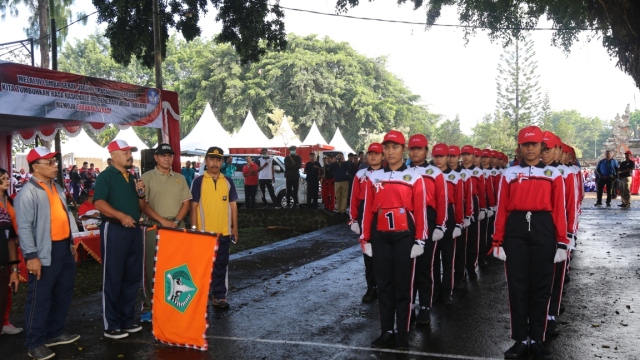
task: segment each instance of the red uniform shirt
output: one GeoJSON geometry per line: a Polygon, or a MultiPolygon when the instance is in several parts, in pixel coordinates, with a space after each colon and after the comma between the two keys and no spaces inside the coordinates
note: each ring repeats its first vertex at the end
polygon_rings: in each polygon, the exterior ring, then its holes
{"type": "Polygon", "coordinates": [[[577,230],[578,226],[579,204],[578,200],[580,196],[577,178],[577,174],[574,173],[574,169],[565,165],[558,165],[557,167],[563,176],[565,187],[565,203],[567,219],[567,231],[570,233],[575,234],[577,230]]]}
{"type": "Polygon", "coordinates": [[[367,182],[368,177],[374,170],[369,167],[364,169],[360,169],[356,174],[353,181],[352,188],[349,210],[350,218],[354,220],[358,219],[358,209],[361,202],[364,201],[365,197],[367,182]]]}
{"type": "Polygon", "coordinates": [[[477,197],[479,204],[479,209],[483,209],[486,208],[486,196],[479,196],[485,193],[484,184],[484,179],[482,170],[473,165],[468,168],[463,169],[466,178],[465,181],[469,183],[465,188],[470,190],[471,197],[477,197]]]}
{"type": "Polygon", "coordinates": [[[453,204],[454,208],[455,219],[455,223],[459,225],[463,225],[464,221],[464,182],[460,175],[460,173],[451,169],[449,169],[442,173],[445,178],[447,186],[448,203],[453,204]]]}
{"type": "Polygon", "coordinates": [[[447,186],[443,175],[440,169],[432,165],[425,163],[426,166],[411,167],[421,174],[424,179],[427,192],[426,199],[427,197],[427,206],[432,208],[436,213],[436,226],[440,226],[446,229],[447,211],[447,186]]]}
{"type": "Polygon", "coordinates": [[[486,201],[487,208],[494,208],[496,205],[496,199],[494,189],[494,185],[493,181],[494,181],[492,173],[493,168],[485,168],[487,169],[482,169],[486,201]]]}

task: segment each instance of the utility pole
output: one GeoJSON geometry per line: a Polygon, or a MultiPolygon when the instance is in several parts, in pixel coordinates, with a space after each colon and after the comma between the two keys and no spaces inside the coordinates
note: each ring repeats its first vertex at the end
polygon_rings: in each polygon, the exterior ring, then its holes
{"type": "MultiPolygon", "coordinates": [[[[52,62],[52,70],[58,70],[57,57],[57,30],[55,18],[54,19],[55,10],[54,6],[55,6],[54,0],[49,0],[50,29],[51,42],[52,62]]],[[[64,187],[64,184],[62,174],[62,165],[61,144],[60,129],[57,129],[54,142],[55,144],[55,152],[57,152],[56,158],[58,162],[57,168],[58,168],[57,180],[59,185],[64,187]]]]}
{"type": "MultiPolygon", "coordinates": [[[[153,0],[153,29],[155,68],[156,87],[161,93],[163,88],[162,73],[162,65],[161,40],[159,5],[159,0],[153,0]]],[[[157,144],[163,143],[163,136],[162,127],[157,130],[157,144]]]]}

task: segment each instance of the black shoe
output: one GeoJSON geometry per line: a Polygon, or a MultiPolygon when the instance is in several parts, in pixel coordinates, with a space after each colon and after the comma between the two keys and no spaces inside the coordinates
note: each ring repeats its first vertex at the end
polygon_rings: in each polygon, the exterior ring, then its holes
{"type": "Polygon", "coordinates": [[[565,311],[566,310],[564,305],[561,305],[559,309],[559,313],[560,315],[564,313],[565,311]]]}
{"type": "Polygon", "coordinates": [[[419,324],[430,324],[431,319],[430,318],[430,311],[428,308],[424,307],[420,307],[418,314],[416,318],[416,322],[419,324]]]}
{"type": "Polygon", "coordinates": [[[596,202],[594,206],[602,206],[602,203],[600,202],[596,202]]]}
{"type": "Polygon", "coordinates": [[[127,327],[123,327],[121,330],[127,333],[133,333],[138,332],[142,330],[142,326],[136,323],[134,323],[127,327]]]}
{"type": "Polygon", "coordinates": [[[474,280],[478,278],[478,276],[474,269],[473,271],[468,271],[469,280],[470,279],[474,279],[474,280]]]}
{"type": "Polygon", "coordinates": [[[489,264],[487,260],[485,260],[487,259],[483,260],[479,262],[479,266],[480,268],[484,268],[488,267],[489,264]]]}
{"type": "Polygon", "coordinates": [[[611,204],[610,203],[606,203],[606,207],[611,207],[611,204]]]}
{"type": "Polygon", "coordinates": [[[543,360],[550,360],[553,358],[551,354],[545,347],[542,342],[536,342],[531,344],[530,343],[529,350],[531,355],[534,359],[543,360]]]}
{"type": "Polygon", "coordinates": [[[64,334],[54,338],[45,341],[45,346],[48,347],[57,346],[55,345],[69,344],[74,342],[78,340],[81,336],[76,334],[72,335],[64,334]]]}
{"type": "Polygon", "coordinates": [[[557,328],[557,324],[556,320],[547,320],[547,323],[546,334],[556,336],[560,334],[559,330],[557,328]]]}
{"type": "Polygon", "coordinates": [[[454,290],[464,290],[466,287],[464,281],[465,280],[460,280],[455,282],[457,283],[454,285],[454,290]]]}
{"type": "Polygon", "coordinates": [[[115,329],[111,330],[105,330],[104,332],[104,336],[108,338],[115,339],[119,339],[124,338],[129,336],[129,333],[123,331],[119,329],[115,329]]]}
{"type": "Polygon", "coordinates": [[[414,309],[411,309],[410,314],[410,323],[411,325],[415,325],[416,323],[416,313],[414,309]]]}
{"type": "Polygon", "coordinates": [[[376,299],[377,295],[377,291],[376,288],[369,288],[362,298],[362,302],[367,303],[371,302],[376,299]]]}
{"type": "Polygon", "coordinates": [[[28,351],[28,356],[37,360],[46,360],[55,357],[55,353],[50,350],[45,346],[43,345],[36,348],[30,349],[28,351]]]}
{"type": "Polygon", "coordinates": [[[371,347],[376,348],[386,348],[391,347],[396,344],[395,343],[395,333],[385,332],[376,339],[371,343],[371,347]]]}
{"type": "Polygon", "coordinates": [[[451,295],[448,293],[446,293],[442,295],[442,301],[445,306],[448,306],[453,304],[453,300],[451,295]]]}
{"type": "Polygon", "coordinates": [[[621,207],[625,207],[626,204],[622,203],[617,206],[621,207]]]}
{"type": "Polygon", "coordinates": [[[527,344],[526,344],[521,341],[516,341],[512,347],[507,350],[504,354],[505,359],[528,359],[529,348],[527,344]]]}
{"type": "Polygon", "coordinates": [[[402,333],[398,332],[395,337],[396,348],[400,350],[408,350],[409,348],[408,333],[404,332],[402,333]]]}

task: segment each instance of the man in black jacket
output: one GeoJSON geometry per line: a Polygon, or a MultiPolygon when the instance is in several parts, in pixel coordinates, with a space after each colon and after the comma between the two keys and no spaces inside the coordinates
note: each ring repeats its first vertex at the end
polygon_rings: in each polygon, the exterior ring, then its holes
{"type": "Polygon", "coordinates": [[[625,151],[625,161],[621,162],[618,169],[618,176],[620,180],[620,190],[622,203],[618,206],[625,208],[630,208],[630,190],[632,182],[632,172],[635,168],[635,162],[631,159],[632,151],[625,151]]]}
{"type": "Polygon", "coordinates": [[[294,202],[293,207],[299,207],[298,195],[299,181],[300,175],[299,170],[302,166],[302,161],[300,156],[296,154],[296,146],[289,146],[290,155],[285,158],[284,162],[285,168],[286,190],[286,196],[287,208],[291,208],[290,203],[292,197],[294,202]]]}

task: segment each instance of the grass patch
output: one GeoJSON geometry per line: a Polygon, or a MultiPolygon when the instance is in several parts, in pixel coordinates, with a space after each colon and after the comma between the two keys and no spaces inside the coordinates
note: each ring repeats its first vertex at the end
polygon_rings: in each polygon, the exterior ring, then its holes
{"type": "MultiPolygon", "coordinates": [[[[269,229],[253,227],[239,229],[239,242],[230,247],[230,254],[266,245],[295,236],[302,234],[291,229],[279,228],[269,229]]],[[[76,278],[73,298],[78,298],[102,291],[102,267],[99,263],[89,256],[86,259],[81,265],[76,266],[76,278]]],[[[11,314],[23,314],[27,295],[27,283],[21,283],[19,290],[13,298],[11,314]]]]}

